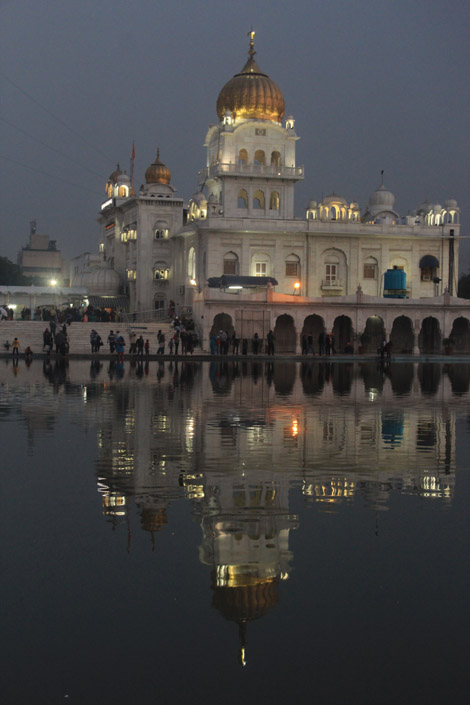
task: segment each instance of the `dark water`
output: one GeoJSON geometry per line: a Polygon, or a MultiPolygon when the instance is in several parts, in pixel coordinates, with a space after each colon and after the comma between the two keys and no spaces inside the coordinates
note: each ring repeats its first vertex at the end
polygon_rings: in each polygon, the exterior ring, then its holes
{"type": "Polygon", "coordinates": [[[2,546],[1,567],[2,701],[8,704],[95,704],[310,702],[320,705],[466,703],[469,642],[470,366],[398,364],[384,370],[374,364],[262,363],[125,366],[123,370],[82,362],[46,367],[36,359],[30,367],[0,363],[2,450],[0,523],[2,546]]]}

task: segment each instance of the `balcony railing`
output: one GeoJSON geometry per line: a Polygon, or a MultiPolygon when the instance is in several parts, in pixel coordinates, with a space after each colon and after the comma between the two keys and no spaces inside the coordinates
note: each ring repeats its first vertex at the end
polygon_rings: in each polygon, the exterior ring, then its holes
{"type": "Polygon", "coordinates": [[[245,176],[262,176],[270,178],[290,178],[298,180],[304,178],[304,166],[293,167],[270,165],[240,164],[217,163],[198,171],[198,183],[202,185],[208,178],[226,175],[245,176]]]}
{"type": "Polygon", "coordinates": [[[343,284],[341,280],[337,279],[335,280],[322,280],[322,282],[321,286],[322,290],[332,290],[337,291],[342,289],[343,288],[343,284]]]}

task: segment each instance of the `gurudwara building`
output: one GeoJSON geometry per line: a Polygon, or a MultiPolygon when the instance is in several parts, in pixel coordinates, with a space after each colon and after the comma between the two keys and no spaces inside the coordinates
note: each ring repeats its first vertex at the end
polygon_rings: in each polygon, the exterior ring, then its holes
{"type": "Polygon", "coordinates": [[[161,161],[159,151],[145,173],[145,182],[136,193],[127,175],[118,167],[109,177],[99,219],[102,228],[100,268],[109,272],[100,279],[110,283],[109,295],[127,294],[130,308],[142,321],[155,315],[155,310],[190,309],[205,350],[212,331],[223,329],[242,338],[263,337],[273,329],[278,352],[300,352],[302,335],[334,332],[339,349],[350,341],[356,350],[374,351],[383,338],[390,339],[396,352],[440,352],[450,337],[457,350],[470,352],[470,307],[468,301],[457,298],[460,210],[454,198],[448,198],[441,204],[424,202],[410,215],[401,217],[396,209],[394,195],[382,182],[373,190],[364,209],[334,192],[320,201],[310,200],[302,218],[294,216],[294,185],[304,178],[304,167],[297,164],[295,119],[289,115],[286,119],[283,92],[255,61],[254,35],[251,31],[247,63],[222,88],[217,99],[218,123],[210,125],[205,138],[206,164],[198,173],[198,190],[187,203],[176,195],[169,168],[161,161]]]}

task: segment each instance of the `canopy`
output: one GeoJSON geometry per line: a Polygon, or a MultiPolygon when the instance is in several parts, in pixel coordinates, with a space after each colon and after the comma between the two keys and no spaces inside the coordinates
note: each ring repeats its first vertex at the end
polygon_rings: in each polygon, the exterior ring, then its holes
{"type": "Polygon", "coordinates": [[[430,255],[426,255],[421,258],[419,265],[420,269],[429,268],[439,268],[439,262],[435,256],[430,255]]]}
{"type": "Polygon", "coordinates": [[[246,288],[267,287],[268,283],[275,286],[279,283],[275,278],[271,277],[244,276],[234,275],[223,275],[220,277],[213,277],[209,278],[208,283],[209,287],[217,288],[241,287],[246,288]]]}

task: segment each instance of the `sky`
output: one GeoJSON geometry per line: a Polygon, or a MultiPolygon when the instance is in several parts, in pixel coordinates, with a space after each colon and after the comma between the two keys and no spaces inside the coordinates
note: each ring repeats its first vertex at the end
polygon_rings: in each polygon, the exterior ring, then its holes
{"type": "MultiPolygon", "coordinates": [[[[470,235],[469,43],[470,5],[467,0],[290,0],[243,0],[236,3],[190,0],[111,0],[0,0],[0,38],[2,49],[0,69],[0,203],[1,209],[0,254],[15,261],[19,248],[28,241],[30,220],[36,220],[38,232],[50,235],[67,259],[99,248],[98,212],[105,196],[103,187],[118,161],[128,172],[133,140],[135,144],[135,187],[144,182],[144,173],[160,146],[161,159],[172,171],[172,183],[186,202],[196,189],[196,172],[205,165],[204,140],[209,124],[217,122],[216,101],[222,86],[245,65],[249,42],[247,32],[254,27],[257,64],[281,87],[286,103],[286,115],[294,115],[297,134],[297,165],[305,165],[305,179],[296,186],[295,211],[300,218],[310,198],[320,199],[333,191],[365,208],[370,194],[380,185],[383,168],[385,185],[396,195],[395,209],[404,216],[426,199],[435,203],[454,197],[461,208],[462,235],[470,235]]],[[[461,271],[470,271],[470,238],[462,245],[461,271]]]]}

